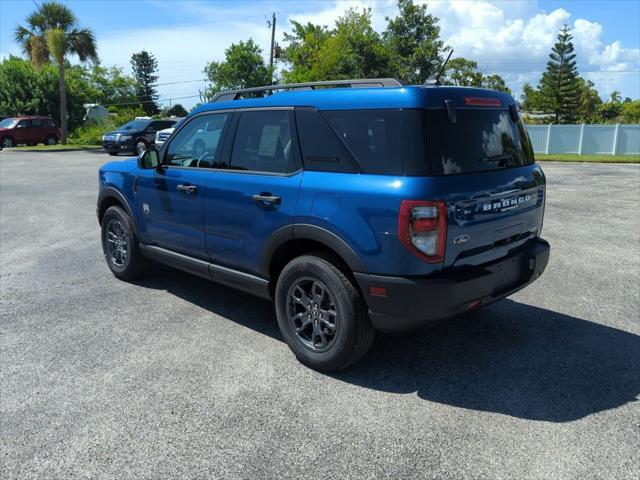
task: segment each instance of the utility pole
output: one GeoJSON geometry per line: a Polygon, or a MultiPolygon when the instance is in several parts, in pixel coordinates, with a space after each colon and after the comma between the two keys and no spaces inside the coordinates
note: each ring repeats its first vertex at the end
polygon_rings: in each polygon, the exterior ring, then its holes
{"type": "Polygon", "coordinates": [[[268,26],[272,29],[271,36],[270,61],[269,65],[272,79],[273,79],[273,68],[274,56],[275,38],[276,20],[276,16],[275,11],[272,15],[272,20],[267,22],[268,26]]]}

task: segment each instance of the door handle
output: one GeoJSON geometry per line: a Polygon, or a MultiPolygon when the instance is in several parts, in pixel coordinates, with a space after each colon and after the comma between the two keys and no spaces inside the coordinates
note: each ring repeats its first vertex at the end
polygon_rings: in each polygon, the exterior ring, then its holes
{"type": "Polygon", "coordinates": [[[263,204],[267,203],[275,205],[281,205],[281,197],[272,195],[267,193],[261,194],[256,194],[251,197],[255,202],[259,204],[263,204]]]}
{"type": "Polygon", "coordinates": [[[177,190],[181,192],[189,194],[193,193],[197,191],[197,186],[193,185],[187,185],[179,184],[181,185],[177,185],[177,190]]]}

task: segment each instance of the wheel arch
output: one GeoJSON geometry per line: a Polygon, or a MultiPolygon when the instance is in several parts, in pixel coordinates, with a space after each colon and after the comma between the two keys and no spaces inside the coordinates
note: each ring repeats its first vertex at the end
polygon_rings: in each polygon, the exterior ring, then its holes
{"type": "Polygon", "coordinates": [[[135,216],[133,210],[124,196],[119,191],[112,187],[106,187],[101,190],[98,201],[98,212],[97,210],[99,224],[102,225],[102,221],[104,214],[109,207],[114,206],[119,206],[128,214],[131,219],[131,222],[133,226],[135,235],[139,238],[135,216]]]}
{"type": "Polygon", "coordinates": [[[297,224],[293,226],[283,227],[274,233],[265,246],[260,267],[260,274],[270,279],[270,289],[274,289],[277,278],[286,264],[294,258],[311,252],[323,252],[336,261],[336,265],[354,282],[354,287],[358,285],[353,276],[353,272],[367,271],[364,264],[352,248],[343,240],[333,233],[321,227],[310,225],[297,224]]]}

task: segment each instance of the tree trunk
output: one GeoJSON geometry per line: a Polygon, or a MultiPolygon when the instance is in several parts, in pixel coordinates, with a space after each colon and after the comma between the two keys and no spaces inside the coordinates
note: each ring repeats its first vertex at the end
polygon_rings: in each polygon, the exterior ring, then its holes
{"type": "Polygon", "coordinates": [[[67,109],[66,88],[65,73],[64,58],[58,59],[59,67],[59,86],[60,108],[61,143],[63,145],[67,143],[67,109]]]}

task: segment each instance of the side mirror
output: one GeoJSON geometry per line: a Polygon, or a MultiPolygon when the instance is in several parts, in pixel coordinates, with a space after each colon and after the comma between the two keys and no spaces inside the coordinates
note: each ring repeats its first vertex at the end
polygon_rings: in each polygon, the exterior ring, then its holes
{"type": "Polygon", "coordinates": [[[159,153],[155,150],[145,150],[138,155],[137,162],[139,168],[144,169],[153,169],[158,167],[160,162],[159,161],[159,153]]]}

